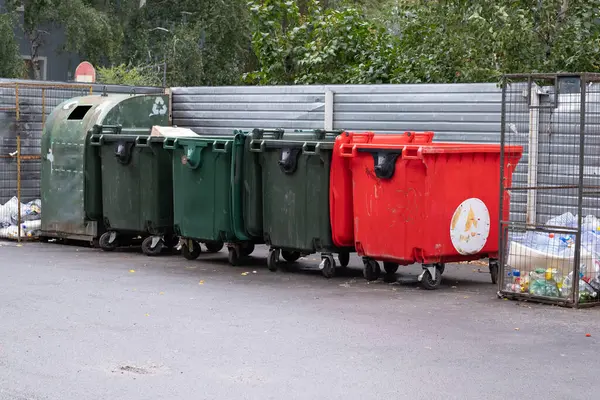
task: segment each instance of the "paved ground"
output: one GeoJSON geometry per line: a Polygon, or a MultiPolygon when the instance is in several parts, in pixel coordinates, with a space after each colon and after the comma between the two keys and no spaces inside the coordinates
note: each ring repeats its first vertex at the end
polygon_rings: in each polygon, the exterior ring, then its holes
{"type": "MultiPolygon", "coordinates": [[[[498,300],[487,273],[478,273],[476,265],[448,266],[442,288],[434,293],[421,290],[413,283],[418,268],[401,270],[403,284],[365,283],[357,269],[328,281],[317,273],[300,271],[271,273],[265,268],[265,249],[259,249],[248,267],[228,267],[225,252],[190,262],[178,256],[151,258],[132,252],[103,253],[98,250],[57,245],[0,243],[0,400],[175,399],[429,399],[598,399],[598,362],[600,330],[600,309],[579,311],[498,300]]],[[[310,257],[302,261],[306,264],[317,264],[310,257]]],[[[350,265],[361,266],[356,258],[350,265]]]]}

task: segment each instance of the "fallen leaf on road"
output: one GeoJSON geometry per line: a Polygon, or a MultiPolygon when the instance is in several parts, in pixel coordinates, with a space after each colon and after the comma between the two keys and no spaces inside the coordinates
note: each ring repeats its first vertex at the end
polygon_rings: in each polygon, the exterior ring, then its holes
{"type": "Polygon", "coordinates": [[[253,274],[256,274],[258,272],[256,271],[252,271],[253,274]]]}
{"type": "Polygon", "coordinates": [[[457,286],[453,286],[450,288],[455,289],[457,288],[457,286]]]}
{"type": "Polygon", "coordinates": [[[246,276],[250,273],[248,272],[244,272],[240,274],[243,276],[246,276]]]}
{"type": "Polygon", "coordinates": [[[519,331],[521,329],[519,328],[514,328],[515,331],[519,331]]]}
{"type": "Polygon", "coordinates": [[[198,284],[201,285],[205,284],[204,283],[204,280],[200,280],[198,284]]]}
{"type": "Polygon", "coordinates": [[[151,315],[148,313],[146,313],[145,316],[148,317],[151,315]]]}
{"type": "Polygon", "coordinates": [[[164,292],[159,292],[159,295],[164,295],[164,292]]]}
{"type": "Polygon", "coordinates": [[[131,273],[135,273],[136,271],[132,269],[130,269],[129,272],[131,273]]]}
{"type": "Polygon", "coordinates": [[[24,245],[20,244],[17,244],[16,247],[21,247],[24,245]]]}

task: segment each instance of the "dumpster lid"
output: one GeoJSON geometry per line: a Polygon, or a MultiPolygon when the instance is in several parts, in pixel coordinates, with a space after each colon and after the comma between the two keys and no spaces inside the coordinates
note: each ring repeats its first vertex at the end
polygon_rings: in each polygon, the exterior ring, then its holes
{"type": "Polygon", "coordinates": [[[175,127],[165,126],[153,126],[151,132],[151,136],[179,137],[195,137],[200,136],[190,129],[188,128],[182,128],[174,126],[175,127]]]}

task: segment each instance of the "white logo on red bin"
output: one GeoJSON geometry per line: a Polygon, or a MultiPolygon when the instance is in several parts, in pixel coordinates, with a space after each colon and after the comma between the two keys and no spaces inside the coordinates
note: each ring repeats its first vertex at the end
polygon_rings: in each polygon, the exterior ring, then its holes
{"type": "Polygon", "coordinates": [[[450,235],[453,246],[459,254],[466,255],[470,255],[478,253],[486,245],[490,230],[490,216],[488,208],[483,201],[477,198],[471,198],[464,201],[458,206],[453,215],[450,225],[450,235]]]}

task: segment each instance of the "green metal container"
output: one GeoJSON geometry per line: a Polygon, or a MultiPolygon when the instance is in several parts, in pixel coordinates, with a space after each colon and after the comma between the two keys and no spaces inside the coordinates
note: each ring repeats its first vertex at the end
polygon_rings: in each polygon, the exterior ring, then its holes
{"type": "Polygon", "coordinates": [[[94,150],[88,146],[90,136],[97,125],[111,125],[123,128],[142,128],[149,134],[152,125],[169,125],[168,96],[164,95],[99,95],[74,98],[64,102],[54,109],[46,121],[41,141],[41,199],[42,203],[41,240],[53,237],[94,242],[103,231],[100,168],[99,160],[94,156],[94,150]]]}
{"type": "Polygon", "coordinates": [[[131,244],[138,236],[143,238],[142,249],[146,255],[158,255],[165,246],[170,247],[177,245],[178,241],[173,230],[173,201],[172,164],[169,152],[163,148],[164,137],[160,136],[136,135],[136,129],[123,130],[113,127],[99,127],[100,132],[93,134],[89,143],[97,148],[101,166],[103,221],[107,231],[100,238],[100,247],[105,250],[112,250],[120,245],[131,244]]]}
{"type": "Polygon", "coordinates": [[[334,141],[339,132],[329,132],[323,130],[286,132],[282,130],[254,130],[248,149],[257,155],[261,170],[262,216],[262,230],[265,241],[270,247],[267,263],[270,270],[276,271],[280,253],[286,261],[293,262],[302,256],[318,252],[322,252],[322,261],[319,267],[326,277],[332,277],[335,271],[335,261],[331,253],[339,253],[339,260],[342,267],[347,266],[351,249],[340,249],[335,247],[332,238],[329,208],[329,188],[330,170],[334,141]]]}
{"type": "Polygon", "coordinates": [[[187,259],[196,259],[201,251],[200,242],[204,243],[210,252],[219,251],[227,242],[230,264],[236,265],[241,257],[250,255],[254,249],[254,243],[261,243],[262,237],[250,235],[244,227],[243,204],[244,149],[246,134],[237,131],[231,136],[172,137],[165,139],[164,148],[172,150],[173,174],[173,185],[174,223],[176,232],[183,238],[183,254],[187,259]]]}

